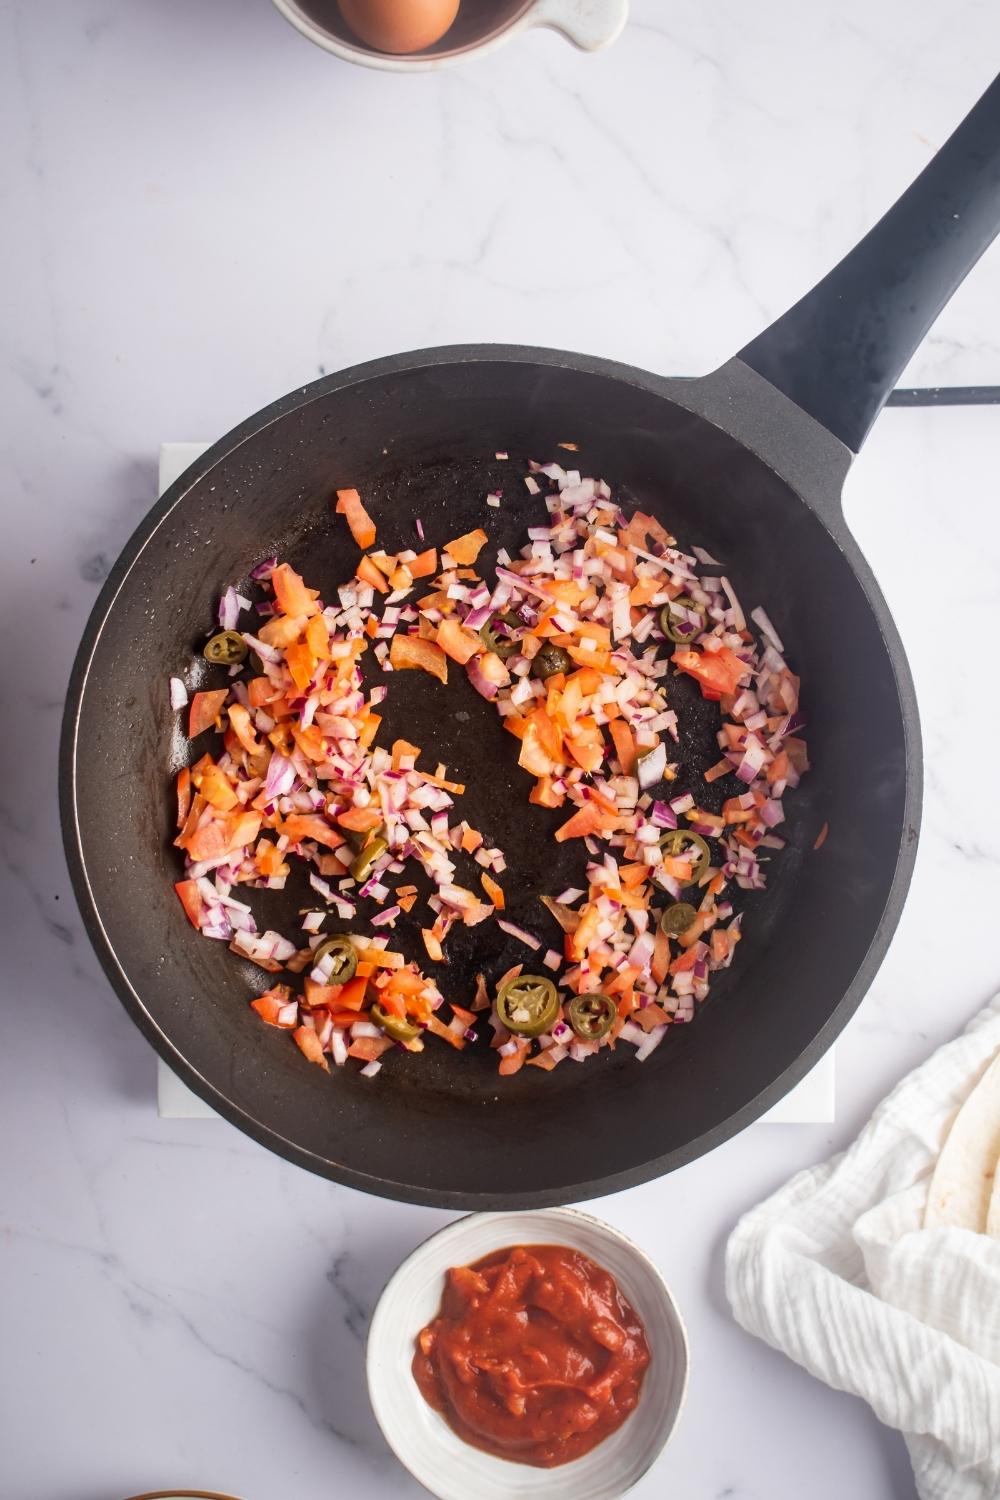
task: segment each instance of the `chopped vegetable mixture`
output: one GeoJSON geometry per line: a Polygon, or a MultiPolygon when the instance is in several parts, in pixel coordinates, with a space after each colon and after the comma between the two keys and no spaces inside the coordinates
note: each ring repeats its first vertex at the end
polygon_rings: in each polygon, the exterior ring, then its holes
{"type": "Polygon", "coordinates": [[[688,556],[652,515],[623,515],[607,484],[551,464],[532,464],[524,483],[548,511],[515,559],[501,549],[491,568],[480,562],[489,537],[481,528],[420,552],[375,550],[376,525],[356,490],[338,490],[335,505],[361,551],[353,577],[327,605],[288,564],[271,557],[252,571],[261,602],[227,588],[203,657],[229,673],[228,685],[189,694],[181,677],[170,679],[171,707],[188,710],[188,737],[222,736],[177,778],[177,846],[184,853],[185,877],[175,888],[192,925],[265,971],[301,977],[300,988],[283,979],[250,1002],[264,1023],[290,1031],[305,1058],[326,1069],[355,1057],[372,1078],[389,1048],[420,1052],[428,1032],[459,1050],[476,1039],[480,1013],[488,1011],[500,1075],[579,1061],[624,1039],[642,1060],[708,996],[712,973],[731,965],[742,927],[729,888],[764,889],[764,852],[782,848],[783,796],[808,768],[796,678],[785,662],[783,643],[762,608],[746,618],[730,583],[707,553],[688,556]],[[505,919],[504,856],[454,811],[464,789],[406,740],[377,744],[387,683],[365,690],[360,662],[369,649],[382,673],[420,669],[447,685],[456,668],[501,717],[520,767],[532,778],[529,803],[566,812],[555,840],[582,840],[586,885],[540,898],[564,939],[540,958],[544,975],[515,967],[469,996],[445,995],[424,967],[443,963],[451,929],[493,921],[535,954],[542,939],[505,919]],[[689,676],[719,709],[718,758],[703,781],[733,776],[739,789],[712,814],[690,792],[670,798],[680,726],[670,698],[671,673],[689,676]],[[237,887],[283,888],[294,858],[305,861],[319,906],[303,911],[300,938],[260,931],[237,887]],[[419,867],[434,885],[419,915],[424,951],[419,962],[392,947],[392,929],[419,900],[409,870],[419,867]],[[456,856],[476,862],[481,890],[458,883],[456,856]],[[255,608],[261,624],[240,631],[241,617],[255,608]],[[374,901],[377,915],[361,920],[359,899],[374,901]]]}

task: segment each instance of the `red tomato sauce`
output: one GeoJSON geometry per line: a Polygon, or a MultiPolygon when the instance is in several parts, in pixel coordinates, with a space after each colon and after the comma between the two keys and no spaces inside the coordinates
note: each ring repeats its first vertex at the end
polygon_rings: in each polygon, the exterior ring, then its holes
{"type": "Polygon", "coordinates": [[[419,1333],[412,1371],[421,1393],[465,1442],[507,1460],[545,1467],[561,1465],[585,1454],[618,1428],[636,1406],[650,1353],[642,1324],[610,1274],[587,1257],[565,1246],[511,1246],[468,1266],[449,1269],[438,1316],[419,1333]]]}

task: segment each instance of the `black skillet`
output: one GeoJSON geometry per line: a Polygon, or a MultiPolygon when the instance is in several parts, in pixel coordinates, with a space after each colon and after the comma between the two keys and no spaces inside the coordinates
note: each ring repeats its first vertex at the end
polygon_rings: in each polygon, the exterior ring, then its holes
{"type": "MultiPolygon", "coordinates": [[[[890,613],[843,520],[839,495],[848,467],[911,352],[1000,226],[1000,82],[996,82],[892,211],[820,285],[720,370],[701,380],[668,379],[602,360],[531,348],[465,346],[398,355],[339,373],[288,395],[221,440],[171,487],[126,546],[96,604],[73,671],[64,723],[60,787],[66,850],[84,920],[104,968],[131,1015],[173,1070],[225,1117],[286,1158],[357,1189],[458,1209],[539,1206],[578,1200],[639,1183],[697,1157],[750,1123],[797,1082],[831,1044],[869,987],[896,925],[915,858],[921,787],[919,728],[910,675],[890,613]],[[348,1067],[328,1077],[252,1014],[246,999],[266,978],[190,928],[171,889],[179,868],[171,843],[171,776],[188,747],[174,731],[166,684],[204,639],[217,594],[274,550],[327,593],[350,573],[354,550],[328,502],[335,486],[358,485],[390,550],[413,544],[417,516],[434,542],[483,524],[495,543],[517,544],[538,511],[521,482],[526,459],[561,457],[565,440],[580,444],[572,462],[657,513],[672,531],[723,559],[744,602],[765,604],[802,678],[813,771],[787,803],[789,847],[771,863],[768,893],[747,899],[746,940],[693,1025],[677,1027],[644,1065],[625,1047],[584,1064],[498,1080],[489,1050],[429,1046],[421,1058],[392,1057],[374,1082],[348,1067]],[[485,493],[502,485],[502,509],[486,509],[485,493]],[[812,846],[824,821],[830,834],[819,853],[812,846]]],[[[554,815],[526,804],[526,782],[490,709],[461,680],[446,690],[421,673],[393,677],[386,737],[402,731],[469,785],[462,812],[507,850],[512,918],[556,941],[536,896],[580,875],[579,850],[551,842],[554,815]]],[[[468,998],[478,968],[493,976],[526,953],[491,924],[455,934],[442,988],[457,999],[468,998]]],[[[691,778],[713,758],[711,710],[685,698],[684,777],[691,778]]],[[[290,932],[303,894],[299,886],[257,904],[272,925],[290,932]]]]}

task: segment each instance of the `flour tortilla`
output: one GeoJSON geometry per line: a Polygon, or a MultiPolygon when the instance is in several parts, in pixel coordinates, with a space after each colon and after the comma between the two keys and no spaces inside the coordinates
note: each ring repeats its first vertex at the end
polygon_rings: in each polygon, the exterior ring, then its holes
{"type": "Polygon", "coordinates": [[[998,1054],[956,1115],[934,1170],[924,1221],[925,1227],[961,1227],[1000,1238],[1000,1197],[994,1186],[1000,1150],[1000,1058],[998,1054]]]}
{"type": "Polygon", "coordinates": [[[991,1238],[1000,1239],[1000,1178],[995,1178],[987,1215],[986,1234],[991,1238]]]}

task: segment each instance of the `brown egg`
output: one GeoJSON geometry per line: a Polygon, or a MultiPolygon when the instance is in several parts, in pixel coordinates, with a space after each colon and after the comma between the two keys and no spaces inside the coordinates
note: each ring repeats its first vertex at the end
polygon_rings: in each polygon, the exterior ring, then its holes
{"type": "Polygon", "coordinates": [[[402,54],[421,51],[439,40],[451,27],[459,7],[459,0],[339,0],[339,7],[344,20],[357,37],[371,47],[387,53],[402,54]]]}

